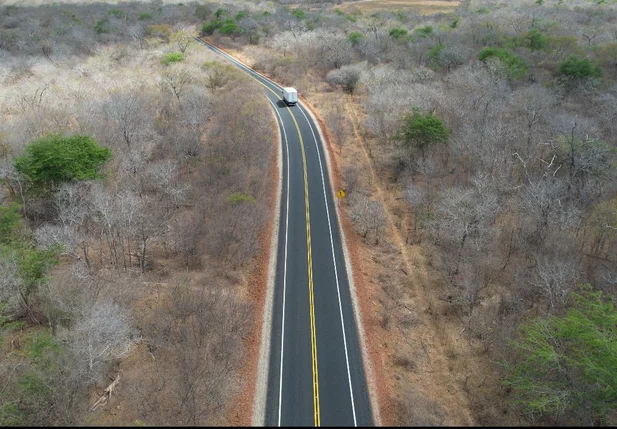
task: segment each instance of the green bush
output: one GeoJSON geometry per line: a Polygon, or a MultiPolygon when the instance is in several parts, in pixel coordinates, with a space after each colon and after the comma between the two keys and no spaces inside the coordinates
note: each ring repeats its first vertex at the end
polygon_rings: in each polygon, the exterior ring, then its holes
{"type": "Polygon", "coordinates": [[[224,9],[220,8],[216,10],[215,15],[215,16],[217,19],[224,15],[230,13],[224,9]]]}
{"type": "Polygon", "coordinates": [[[445,49],[445,45],[438,43],[438,44],[432,47],[429,51],[428,55],[429,63],[434,66],[439,66],[439,59],[441,52],[445,49]]]}
{"type": "Polygon", "coordinates": [[[390,30],[389,35],[394,38],[397,39],[398,39],[406,35],[407,35],[408,31],[406,29],[398,28],[394,28],[390,30]]]}
{"type": "Polygon", "coordinates": [[[603,74],[602,70],[599,66],[594,64],[587,58],[582,59],[572,55],[559,64],[559,74],[569,79],[578,80],[589,78],[601,78],[603,74]]]}
{"type": "Polygon", "coordinates": [[[615,411],[617,394],[617,313],[614,298],[595,290],[589,284],[580,286],[579,293],[572,293],[573,306],[562,316],[551,315],[523,324],[519,330],[518,337],[512,344],[517,359],[514,364],[505,364],[507,373],[505,384],[513,390],[514,404],[520,405],[529,412],[547,414],[554,416],[570,413],[572,417],[586,422],[593,421],[600,425],[617,423],[606,419],[615,411]]]}
{"type": "Polygon", "coordinates": [[[38,189],[51,188],[64,182],[94,179],[99,177],[98,170],[112,155],[110,149],[101,146],[93,139],[87,136],[81,135],[66,136],[54,134],[32,142],[26,147],[24,155],[15,160],[15,167],[26,179],[29,184],[38,189]]]}
{"type": "Polygon", "coordinates": [[[167,65],[174,63],[183,61],[184,60],[184,56],[182,53],[178,52],[171,52],[164,55],[161,61],[162,64],[167,65]]]}
{"type": "Polygon", "coordinates": [[[433,34],[433,27],[429,25],[427,25],[427,26],[416,29],[415,32],[421,37],[426,37],[432,34],[433,34]]]}
{"type": "Polygon", "coordinates": [[[296,9],[291,13],[298,19],[304,19],[305,15],[305,12],[301,9],[296,9]]]}
{"type": "Polygon", "coordinates": [[[249,16],[249,13],[245,11],[241,11],[237,13],[235,18],[237,22],[238,21],[249,16]]]}
{"type": "Polygon", "coordinates": [[[14,203],[8,206],[0,205],[0,243],[5,244],[11,242],[15,235],[15,231],[21,223],[21,217],[19,213],[20,205],[14,203]]]}
{"type": "Polygon", "coordinates": [[[233,35],[238,34],[240,33],[240,29],[237,25],[236,23],[230,22],[232,23],[227,23],[220,28],[219,31],[221,34],[228,35],[233,35]]]}
{"type": "Polygon", "coordinates": [[[147,20],[152,19],[152,14],[148,12],[140,12],[138,15],[139,20],[147,20]]]}
{"type": "Polygon", "coordinates": [[[515,79],[520,79],[526,77],[528,73],[528,66],[523,58],[514,54],[511,50],[504,48],[486,47],[480,52],[478,57],[480,61],[486,62],[486,60],[493,57],[498,59],[503,63],[507,70],[508,77],[515,79]]]}
{"type": "Polygon", "coordinates": [[[348,36],[348,40],[351,42],[352,46],[356,46],[364,39],[364,35],[360,32],[354,31],[355,32],[351,32],[348,36]]]}
{"type": "Polygon", "coordinates": [[[109,16],[110,15],[113,15],[115,18],[120,19],[126,18],[126,16],[122,10],[118,9],[112,9],[108,11],[109,16]]]}
{"type": "Polygon", "coordinates": [[[109,21],[107,17],[105,17],[97,21],[97,22],[94,27],[94,31],[98,34],[106,33],[109,32],[109,31],[106,26],[109,21]]]}

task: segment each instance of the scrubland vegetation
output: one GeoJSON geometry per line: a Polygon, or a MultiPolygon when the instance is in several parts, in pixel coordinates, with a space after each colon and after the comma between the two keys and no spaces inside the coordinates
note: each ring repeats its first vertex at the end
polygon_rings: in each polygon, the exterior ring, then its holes
{"type": "Polygon", "coordinates": [[[245,291],[259,245],[258,236],[269,218],[272,185],[269,180],[273,157],[273,122],[259,86],[217,60],[193,40],[201,21],[194,6],[141,3],[103,4],[8,5],[0,7],[0,175],[2,182],[0,253],[1,356],[0,361],[0,425],[140,424],[202,424],[226,422],[229,398],[237,393],[239,361],[243,354],[243,336],[252,331],[255,310],[245,291]],[[88,411],[120,373],[122,380],[114,392],[124,410],[118,417],[88,411]],[[119,366],[126,357],[134,364],[120,371],[119,366]],[[231,96],[237,101],[234,105],[225,101],[231,96]]]}
{"type": "MultiPolygon", "coordinates": [[[[339,150],[348,197],[344,203],[362,238],[378,252],[388,250],[386,209],[394,209],[395,226],[410,249],[416,249],[428,262],[427,295],[441,298],[431,313],[437,327],[454,318],[461,329],[442,335],[446,338],[464,335],[474,347],[470,359],[492,362],[500,377],[487,390],[484,379],[452,385],[464,392],[477,423],[614,424],[616,403],[604,395],[614,395],[616,386],[609,370],[616,341],[614,326],[600,322],[613,317],[617,280],[617,200],[615,123],[617,108],[617,4],[611,1],[495,1],[462,1],[454,13],[425,17],[410,11],[383,10],[369,14],[346,4],[345,12],[335,8],[291,7],[252,16],[259,26],[232,34],[204,27],[222,45],[239,49],[257,38],[248,32],[259,31],[258,45],[241,50],[256,68],[284,84],[294,85],[310,100],[317,100],[339,150]],[[352,148],[345,144],[355,132],[360,134],[390,201],[406,201],[407,206],[384,207],[361,168],[345,161],[352,148]],[[363,118],[354,130],[346,112],[359,108],[363,118]],[[500,416],[502,404],[509,404],[511,421],[500,416]]],[[[442,423],[447,407],[424,420],[406,409],[414,406],[412,396],[399,393],[398,424],[442,423]]],[[[414,336],[414,329],[391,321],[404,321],[407,308],[394,298],[390,304],[383,304],[389,331],[401,329],[401,338],[414,336]]],[[[412,375],[416,364],[411,356],[397,356],[412,375]]],[[[412,283],[402,287],[402,297],[417,294],[412,283]]],[[[452,352],[451,361],[465,359],[465,352],[452,352]]]]}
{"type": "Polygon", "coordinates": [[[405,371],[395,384],[397,424],[422,425],[456,421],[455,410],[435,397],[419,397],[413,388],[429,391],[441,368],[482,362],[499,376],[459,382],[451,372],[447,390],[463,396],[474,424],[617,424],[615,392],[617,250],[617,5],[614,1],[560,0],[515,1],[463,0],[453,13],[423,16],[411,10],[369,10],[309,2],[290,6],[266,3],[130,3],[0,8],[0,158],[4,201],[0,215],[0,298],[4,353],[0,366],[0,424],[70,424],[87,422],[88,387],[105,388],[117,362],[145,343],[152,359],[128,385],[137,406],[132,418],[152,424],[225,422],[224,412],[241,352],[240,338],[251,322],[252,309],[232,292],[241,288],[258,248],[257,234],[266,222],[270,184],[266,179],[274,137],[260,90],[191,41],[197,32],[244,56],[257,69],[311,99],[338,100],[318,106],[338,150],[347,197],[342,203],[369,252],[393,252],[389,218],[406,246],[422,255],[429,278],[420,285],[406,277],[397,288],[377,277],[374,287],[383,289],[381,327],[402,339],[413,338],[420,324],[448,327],[439,340],[464,336],[469,346],[442,356],[426,371],[415,355],[388,355],[389,362],[405,371]],[[384,204],[360,167],[344,160],[359,137],[389,202],[384,204]],[[64,140],[73,138],[94,151],[72,174],[62,174],[64,140]],[[432,304],[408,317],[407,299],[425,294],[432,304]],[[223,101],[230,97],[243,100],[232,105],[223,101]],[[360,111],[358,122],[348,112],[360,111]]]}

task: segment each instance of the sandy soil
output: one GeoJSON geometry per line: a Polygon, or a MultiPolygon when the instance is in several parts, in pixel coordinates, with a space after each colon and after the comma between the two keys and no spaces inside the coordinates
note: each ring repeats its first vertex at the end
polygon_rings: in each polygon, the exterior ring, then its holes
{"type": "Polygon", "coordinates": [[[342,10],[349,12],[356,9],[362,12],[373,12],[379,10],[405,10],[409,9],[414,10],[424,15],[428,15],[438,13],[442,13],[451,11],[459,5],[460,1],[436,0],[361,0],[357,2],[349,2],[339,6],[334,6],[342,10]]]}

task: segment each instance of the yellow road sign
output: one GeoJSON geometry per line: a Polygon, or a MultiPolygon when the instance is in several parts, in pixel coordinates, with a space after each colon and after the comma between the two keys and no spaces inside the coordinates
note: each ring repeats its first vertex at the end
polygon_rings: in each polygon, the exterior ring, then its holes
{"type": "Polygon", "coordinates": [[[339,190],[337,193],[338,198],[341,199],[345,196],[345,194],[344,190],[339,190]]]}

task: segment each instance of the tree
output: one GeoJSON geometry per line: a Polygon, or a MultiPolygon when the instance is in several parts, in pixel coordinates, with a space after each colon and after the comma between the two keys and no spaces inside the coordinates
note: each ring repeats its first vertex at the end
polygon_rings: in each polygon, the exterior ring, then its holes
{"type": "Polygon", "coordinates": [[[545,49],[547,44],[547,37],[541,31],[536,28],[532,28],[530,31],[525,34],[524,38],[524,42],[527,47],[534,51],[539,50],[545,49]]]}
{"type": "Polygon", "coordinates": [[[193,43],[195,35],[191,30],[185,28],[181,28],[173,32],[170,37],[170,41],[176,45],[183,55],[189,45],[193,43]]]}
{"type": "Polygon", "coordinates": [[[341,86],[344,91],[352,95],[360,80],[360,69],[356,66],[343,66],[339,69],[331,70],[327,75],[326,79],[330,85],[337,86],[341,86]]]}
{"type": "Polygon", "coordinates": [[[213,93],[217,89],[223,86],[232,78],[235,71],[232,66],[215,61],[206,61],[202,66],[202,70],[204,70],[206,75],[206,85],[213,93]]]}
{"type": "Polygon", "coordinates": [[[590,83],[592,87],[602,78],[603,74],[601,67],[593,63],[587,58],[579,58],[571,54],[567,59],[559,63],[558,79],[565,87],[567,92],[578,86],[583,86],[590,83]]]}
{"type": "Polygon", "coordinates": [[[550,311],[565,304],[569,294],[575,287],[578,274],[578,263],[570,257],[557,255],[550,257],[543,255],[538,262],[533,276],[531,282],[535,287],[539,288],[548,300],[550,311]]]}
{"type": "Polygon", "coordinates": [[[382,232],[386,224],[386,215],[382,204],[378,201],[373,200],[366,196],[359,194],[352,199],[351,204],[351,217],[363,238],[367,238],[368,234],[374,232],[375,244],[378,244],[382,232]]]}
{"type": "Polygon", "coordinates": [[[571,54],[567,59],[559,64],[559,74],[569,79],[577,80],[589,78],[601,78],[603,74],[601,68],[593,63],[587,58],[579,58],[571,54]]]}
{"type": "Polygon", "coordinates": [[[615,424],[614,420],[608,420],[610,414],[614,413],[617,394],[617,374],[614,370],[617,366],[617,311],[614,298],[594,290],[590,284],[584,284],[577,293],[572,293],[573,306],[562,316],[551,315],[534,320],[521,326],[518,337],[512,344],[517,360],[507,367],[506,386],[512,388],[514,393],[513,403],[520,405],[530,414],[545,414],[556,416],[566,414],[580,424],[615,424]]]}
{"type": "Polygon", "coordinates": [[[198,18],[202,20],[206,20],[212,13],[211,9],[206,5],[197,5],[195,9],[195,14],[198,18]]]}
{"type": "Polygon", "coordinates": [[[171,91],[178,101],[184,90],[194,79],[193,75],[184,67],[180,64],[174,64],[164,70],[162,75],[162,79],[164,83],[171,91]]]}
{"type": "Polygon", "coordinates": [[[326,116],[326,120],[328,127],[334,135],[335,139],[340,151],[344,145],[346,137],[349,132],[350,126],[347,119],[343,108],[340,103],[337,103],[334,110],[326,116]]]}
{"type": "Polygon", "coordinates": [[[74,371],[79,371],[83,374],[81,378],[88,384],[96,380],[103,374],[108,362],[126,357],[129,353],[131,344],[130,319],[127,311],[121,308],[116,304],[108,300],[96,303],[83,314],[79,316],[74,326],[70,329],[62,332],[60,336],[69,347],[77,365],[74,371]]]}
{"type": "Polygon", "coordinates": [[[57,134],[42,138],[31,143],[26,147],[25,154],[15,160],[15,167],[27,180],[34,188],[43,189],[51,188],[65,182],[93,179],[100,177],[98,171],[103,164],[112,157],[111,150],[100,146],[95,140],[90,137],[83,135],[64,136],[57,134]]]}
{"type": "Polygon", "coordinates": [[[458,247],[457,251],[458,255],[456,259],[453,273],[458,275],[460,260],[465,250],[465,245],[470,241],[473,245],[473,250],[478,251],[485,247],[484,243],[492,228],[494,220],[500,208],[499,199],[494,189],[492,189],[486,177],[476,177],[473,181],[473,187],[460,188],[452,187],[444,191],[437,202],[434,215],[431,221],[431,225],[436,237],[442,237],[446,244],[446,248],[454,250],[458,247]]]}
{"type": "Polygon", "coordinates": [[[404,116],[397,135],[395,135],[394,139],[402,142],[404,146],[420,150],[424,162],[425,158],[425,153],[428,148],[435,144],[443,144],[447,143],[450,132],[443,121],[431,112],[425,115],[423,115],[418,107],[414,107],[411,112],[404,116]]]}
{"type": "Polygon", "coordinates": [[[512,79],[521,79],[528,75],[528,66],[522,57],[516,55],[510,50],[506,48],[500,48],[488,47],[483,49],[478,56],[479,60],[486,63],[488,61],[492,58],[498,59],[505,68],[507,76],[512,79]]]}

